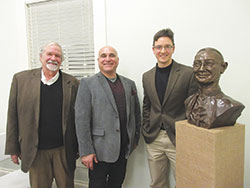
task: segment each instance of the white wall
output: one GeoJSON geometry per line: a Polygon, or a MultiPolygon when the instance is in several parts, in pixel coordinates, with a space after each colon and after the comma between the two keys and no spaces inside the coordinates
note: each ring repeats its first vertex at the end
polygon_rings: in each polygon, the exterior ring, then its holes
{"type": "Polygon", "coordinates": [[[0,91],[0,137],[0,161],[8,156],[4,156],[5,138],[5,134],[7,114],[7,109],[8,101],[10,86],[13,74],[22,70],[27,69],[28,65],[27,58],[26,35],[25,28],[26,28],[25,21],[24,3],[19,0],[10,0],[6,1],[1,1],[0,6],[0,21],[1,25],[0,36],[0,49],[1,59],[0,78],[1,82],[0,91]]]}
{"type": "Polygon", "coordinates": [[[0,36],[0,48],[1,58],[0,79],[2,82],[0,88],[1,88],[0,99],[1,97],[0,104],[0,133],[5,132],[7,112],[7,106],[11,80],[14,73],[22,70],[28,68],[27,55],[26,38],[25,29],[26,27],[24,23],[25,19],[24,4],[21,0],[9,0],[7,1],[1,1],[0,6],[0,20],[1,25],[0,36]]]}
{"type": "MultiPolygon", "coordinates": [[[[250,91],[249,87],[250,79],[249,71],[250,67],[250,34],[250,0],[188,0],[177,0],[173,1],[159,0],[94,0],[95,32],[95,41],[96,53],[101,46],[106,44],[113,45],[118,51],[120,58],[120,63],[118,72],[136,81],[141,102],[142,100],[142,88],[141,79],[142,73],[154,66],[156,62],[151,49],[153,35],[159,30],[163,28],[170,27],[175,33],[176,50],[174,55],[174,59],[184,64],[191,65],[195,54],[200,48],[211,46],[216,48],[221,51],[229,65],[228,69],[221,78],[221,85],[222,89],[225,93],[242,102],[246,107],[238,121],[240,123],[246,124],[245,151],[245,188],[250,187],[250,147],[250,118],[248,118],[250,101],[250,91]],[[106,12],[103,10],[106,6],[106,12]]],[[[0,12],[1,26],[0,35],[1,65],[0,73],[2,82],[0,96],[1,100],[0,107],[0,133],[5,131],[7,104],[11,79],[14,73],[28,67],[27,56],[27,47],[26,43],[24,5],[22,1],[18,0],[1,1],[0,12]]],[[[143,139],[141,139],[139,147],[132,155],[129,161],[127,177],[125,183],[125,188],[143,188],[148,186],[150,180],[149,176],[143,139]]]]}

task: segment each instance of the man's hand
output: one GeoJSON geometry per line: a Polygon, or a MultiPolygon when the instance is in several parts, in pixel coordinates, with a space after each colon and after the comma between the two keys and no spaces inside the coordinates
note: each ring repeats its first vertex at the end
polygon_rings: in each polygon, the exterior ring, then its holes
{"type": "Polygon", "coordinates": [[[96,156],[96,154],[89,154],[91,155],[83,156],[81,158],[82,164],[84,164],[88,169],[93,170],[93,161],[96,163],[98,163],[96,156]]]}
{"type": "Polygon", "coordinates": [[[11,155],[11,159],[13,162],[14,163],[19,165],[19,159],[18,158],[22,159],[21,158],[19,155],[11,155]]]}

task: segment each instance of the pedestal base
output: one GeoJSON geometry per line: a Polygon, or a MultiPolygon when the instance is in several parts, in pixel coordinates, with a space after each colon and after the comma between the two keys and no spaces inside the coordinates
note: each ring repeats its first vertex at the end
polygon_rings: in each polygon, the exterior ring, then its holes
{"type": "Polygon", "coordinates": [[[245,126],[237,123],[235,126],[223,127],[212,129],[206,129],[190,124],[185,121],[176,122],[176,184],[177,188],[243,188],[244,184],[244,152],[245,130],[245,126]]]}

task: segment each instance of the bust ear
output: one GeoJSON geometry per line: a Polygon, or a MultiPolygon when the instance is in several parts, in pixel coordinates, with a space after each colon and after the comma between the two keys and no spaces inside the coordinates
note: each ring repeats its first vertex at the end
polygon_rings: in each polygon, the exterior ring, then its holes
{"type": "Polygon", "coordinates": [[[228,66],[228,63],[227,62],[223,62],[222,65],[221,73],[222,75],[227,68],[228,66]]]}

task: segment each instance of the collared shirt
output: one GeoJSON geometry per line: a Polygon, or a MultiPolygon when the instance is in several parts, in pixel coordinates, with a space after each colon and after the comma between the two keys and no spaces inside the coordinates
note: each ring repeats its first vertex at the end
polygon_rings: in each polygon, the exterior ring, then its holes
{"type": "Polygon", "coordinates": [[[106,77],[107,79],[113,83],[115,83],[117,79],[117,76],[113,78],[110,78],[106,77]]]}
{"type": "Polygon", "coordinates": [[[44,83],[42,84],[51,85],[57,81],[59,77],[59,70],[54,77],[47,81],[45,76],[43,70],[41,70],[41,81],[44,83]]]}

